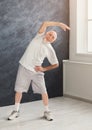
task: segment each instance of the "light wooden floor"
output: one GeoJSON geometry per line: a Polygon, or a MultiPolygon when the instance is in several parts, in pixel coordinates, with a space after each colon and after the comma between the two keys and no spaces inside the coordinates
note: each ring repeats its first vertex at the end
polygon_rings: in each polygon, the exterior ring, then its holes
{"type": "Polygon", "coordinates": [[[6,118],[7,118],[9,114],[12,110],[14,106],[1,107],[0,110],[0,130],[92,130],[92,104],[84,102],[69,98],[63,97],[56,97],[58,98],[53,98],[49,100],[50,107],[53,112],[54,120],[55,121],[50,122],[45,120],[41,118],[43,114],[44,108],[42,102],[43,101],[36,101],[34,102],[21,104],[21,110],[20,117],[12,121],[7,121],[6,118]]]}

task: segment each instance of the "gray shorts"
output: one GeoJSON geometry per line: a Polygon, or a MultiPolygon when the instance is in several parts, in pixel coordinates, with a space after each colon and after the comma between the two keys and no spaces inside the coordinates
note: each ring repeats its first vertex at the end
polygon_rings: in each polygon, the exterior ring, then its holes
{"type": "Polygon", "coordinates": [[[15,86],[15,91],[18,92],[27,92],[29,90],[30,84],[32,85],[32,89],[34,93],[39,93],[40,94],[47,93],[47,92],[44,79],[44,73],[42,72],[33,72],[29,70],[28,70],[21,65],[19,65],[19,66],[16,79],[15,86]]]}

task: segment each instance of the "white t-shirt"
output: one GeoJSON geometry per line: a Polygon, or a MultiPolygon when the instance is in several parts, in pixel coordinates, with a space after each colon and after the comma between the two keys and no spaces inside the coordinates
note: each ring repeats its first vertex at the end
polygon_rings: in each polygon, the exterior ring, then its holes
{"type": "Polygon", "coordinates": [[[50,64],[54,65],[52,64],[56,64],[58,63],[58,59],[57,58],[54,50],[50,43],[43,42],[45,41],[43,40],[44,34],[40,34],[38,33],[33,39],[28,46],[25,52],[19,62],[19,63],[27,69],[31,71],[34,71],[35,72],[34,68],[36,67],[34,66],[41,66],[43,62],[43,61],[47,56],[47,58],[50,63],[50,64]]]}

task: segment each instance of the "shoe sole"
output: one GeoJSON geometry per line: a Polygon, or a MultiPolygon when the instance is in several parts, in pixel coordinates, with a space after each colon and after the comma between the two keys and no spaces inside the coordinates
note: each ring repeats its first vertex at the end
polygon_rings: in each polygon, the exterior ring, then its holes
{"type": "Polygon", "coordinates": [[[49,121],[53,121],[53,119],[49,119],[45,116],[43,116],[43,118],[49,121]]]}
{"type": "Polygon", "coordinates": [[[13,119],[7,118],[9,119],[6,120],[14,120],[14,119],[20,117],[18,116],[17,116],[13,119]]]}

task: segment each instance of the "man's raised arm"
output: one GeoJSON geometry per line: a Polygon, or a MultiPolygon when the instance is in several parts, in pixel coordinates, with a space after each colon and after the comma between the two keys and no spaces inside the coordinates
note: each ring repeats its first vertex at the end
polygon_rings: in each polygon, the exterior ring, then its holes
{"type": "Polygon", "coordinates": [[[63,23],[59,22],[47,21],[45,22],[43,22],[38,32],[38,33],[42,33],[45,32],[47,27],[52,26],[57,26],[61,27],[64,31],[69,30],[70,30],[70,27],[63,23]]]}

